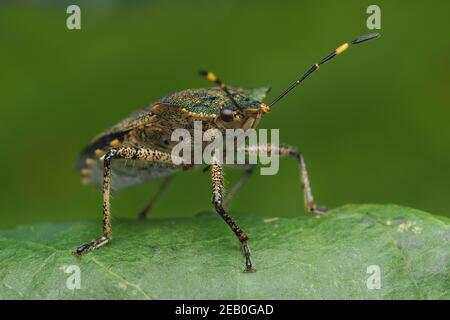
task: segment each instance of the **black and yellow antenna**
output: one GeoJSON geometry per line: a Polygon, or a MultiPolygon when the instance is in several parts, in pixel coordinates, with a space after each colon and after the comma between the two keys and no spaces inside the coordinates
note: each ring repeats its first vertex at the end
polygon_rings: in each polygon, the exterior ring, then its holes
{"type": "Polygon", "coordinates": [[[378,38],[381,34],[375,33],[361,36],[354,40],[349,43],[345,43],[340,46],[335,50],[323,58],[320,62],[315,64],[308,70],[297,80],[292,83],[288,88],[272,101],[268,106],[270,108],[285,96],[298,85],[303,82],[306,78],[319,68],[320,66],[343,52],[347,49],[352,45],[356,45],[370,40],[378,38]]]}
{"type": "Polygon", "coordinates": [[[236,107],[236,108],[241,109],[241,108],[237,103],[233,96],[230,92],[227,87],[214,73],[209,71],[201,70],[199,73],[200,75],[204,77],[209,81],[213,82],[219,86],[225,93],[236,107]]]}

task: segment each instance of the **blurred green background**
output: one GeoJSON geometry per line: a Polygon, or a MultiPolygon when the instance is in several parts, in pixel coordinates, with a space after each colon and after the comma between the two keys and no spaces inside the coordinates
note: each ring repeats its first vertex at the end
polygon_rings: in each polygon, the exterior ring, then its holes
{"type": "MultiPolygon", "coordinates": [[[[292,94],[285,98],[261,123],[262,128],[280,128],[281,141],[297,146],[305,154],[317,202],[330,208],[349,203],[395,203],[425,210],[437,214],[450,216],[450,128],[449,88],[450,80],[449,1],[240,1],[3,1],[0,5],[0,54],[1,158],[0,227],[39,222],[101,218],[101,195],[94,188],[81,185],[74,167],[80,150],[97,134],[131,113],[170,93],[191,87],[210,86],[196,74],[201,67],[213,70],[227,83],[244,87],[272,85],[271,99],[311,65],[342,43],[372,31],[366,28],[367,8],[371,3],[381,6],[382,37],[378,40],[353,48],[325,66],[292,94]],[[66,29],[66,9],[69,4],[78,4],[81,8],[82,30],[66,29]]],[[[304,213],[296,162],[291,159],[283,159],[279,175],[254,177],[231,206],[233,215],[252,213],[276,216],[304,213]]],[[[179,176],[152,213],[152,217],[191,215],[210,208],[210,176],[200,172],[187,172],[179,176]]],[[[112,205],[114,217],[134,217],[149,199],[158,183],[151,183],[115,194],[112,205]]],[[[239,171],[227,172],[228,185],[236,180],[239,171]]]]}

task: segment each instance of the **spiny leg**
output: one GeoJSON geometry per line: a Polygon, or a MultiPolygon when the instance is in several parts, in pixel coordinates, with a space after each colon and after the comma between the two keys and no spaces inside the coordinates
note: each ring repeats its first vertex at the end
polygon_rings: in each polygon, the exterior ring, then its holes
{"type": "Polygon", "coordinates": [[[315,204],[309,179],[305,161],[303,155],[300,151],[295,148],[289,146],[285,146],[285,150],[282,148],[280,151],[286,152],[286,155],[294,157],[299,161],[299,169],[301,178],[302,186],[304,190],[304,203],[306,210],[316,213],[321,214],[325,213],[328,209],[319,207],[315,204]]]}
{"type": "Polygon", "coordinates": [[[73,251],[75,254],[80,255],[88,251],[96,249],[108,243],[112,238],[110,204],[111,178],[111,163],[113,159],[139,160],[146,161],[169,164],[173,164],[171,154],[155,150],[144,148],[125,147],[111,148],[103,157],[104,166],[103,189],[103,235],[92,241],[81,245],[73,251]]]}
{"type": "Polygon", "coordinates": [[[255,166],[256,165],[249,165],[247,166],[246,166],[243,173],[240,178],[235,184],[229,192],[228,192],[223,201],[223,207],[227,207],[229,203],[233,200],[240,190],[250,178],[254,172],[255,166]]]}
{"type": "Polygon", "coordinates": [[[142,210],[138,215],[138,219],[143,220],[147,218],[148,214],[159,199],[162,193],[166,190],[173,178],[173,176],[172,175],[164,178],[157,190],[149,202],[142,210]]]}
{"type": "Polygon", "coordinates": [[[90,250],[96,249],[108,243],[112,238],[112,234],[110,216],[110,209],[111,169],[111,157],[108,153],[104,158],[103,187],[103,226],[103,234],[100,238],[95,239],[88,243],[85,243],[77,247],[74,252],[75,254],[80,255],[90,250]]]}
{"type": "Polygon", "coordinates": [[[287,145],[281,145],[277,147],[273,145],[261,145],[257,146],[249,146],[244,149],[245,152],[250,153],[259,153],[260,151],[267,152],[267,154],[274,152],[276,147],[280,156],[286,156],[293,157],[297,159],[299,164],[299,169],[302,186],[304,190],[304,205],[306,210],[310,212],[314,212],[319,214],[323,214],[328,210],[325,208],[320,208],[315,204],[313,195],[312,190],[309,179],[306,164],[304,158],[302,154],[297,148],[287,145]]]}
{"type": "Polygon", "coordinates": [[[252,264],[251,256],[249,248],[247,243],[248,237],[245,233],[228,214],[225,210],[223,206],[223,192],[224,188],[223,181],[223,167],[217,163],[213,163],[211,166],[212,190],[212,202],[215,207],[216,211],[223,219],[229,226],[238,238],[241,243],[243,254],[245,258],[245,263],[246,267],[245,272],[253,272],[254,270],[252,264]]]}

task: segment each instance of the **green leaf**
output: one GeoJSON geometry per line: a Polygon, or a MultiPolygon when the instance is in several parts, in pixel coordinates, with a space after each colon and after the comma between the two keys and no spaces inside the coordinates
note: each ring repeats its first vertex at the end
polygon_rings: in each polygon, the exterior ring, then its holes
{"type": "Polygon", "coordinates": [[[7,299],[109,299],[275,299],[339,299],[450,299],[450,220],[412,209],[391,205],[350,205],[332,210],[328,216],[317,217],[311,214],[300,214],[287,218],[266,217],[235,214],[240,225],[249,235],[254,264],[257,269],[256,273],[243,273],[244,262],[238,241],[220,218],[211,212],[192,217],[141,222],[126,220],[113,220],[114,239],[109,245],[78,258],[72,255],[70,250],[80,244],[98,236],[101,229],[100,222],[85,222],[65,224],[41,224],[0,231],[0,299],[7,299]],[[66,285],[67,280],[73,274],[63,272],[71,265],[80,266],[81,289],[70,290],[66,285]],[[371,274],[377,267],[369,266],[379,266],[381,289],[366,286],[377,274],[371,274]]]}

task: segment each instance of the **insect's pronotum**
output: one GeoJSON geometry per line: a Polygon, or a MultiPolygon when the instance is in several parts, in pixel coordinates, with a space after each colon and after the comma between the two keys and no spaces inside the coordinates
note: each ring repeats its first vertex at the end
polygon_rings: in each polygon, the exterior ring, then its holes
{"type": "MultiPolygon", "coordinates": [[[[369,34],[343,44],[312,66],[299,78],[269,104],[261,102],[268,92],[269,88],[245,89],[234,87],[228,87],[211,72],[202,71],[201,74],[218,86],[213,88],[189,89],[169,95],[145,109],[130,116],[95,138],[83,151],[79,163],[79,167],[83,182],[95,184],[103,188],[103,233],[99,238],[79,246],[74,252],[78,255],[100,247],[112,240],[110,201],[111,188],[116,191],[126,187],[157,178],[163,179],[158,190],[149,203],[139,214],[139,218],[145,218],[161,194],[171,181],[175,172],[192,168],[192,166],[174,164],[171,157],[171,150],[176,142],[170,140],[173,129],[182,128],[193,130],[193,121],[202,121],[204,130],[216,128],[224,133],[226,128],[238,128],[247,129],[256,127],[262,115],[268,113],[275,104],[322,65],[350,47],[378,37],[380,34],[369,34]]],[[[223,193],[223,164],[214,162],[208,167],[212,177],[212,202],[217,212],[229,226],[240,241],[245,259],[245,271],[254,271],[248,243],[249,238],[230,216],[225,208],[252,174],[254,166],[245,166],[242,177],[225,197],[223,193]]],[[[297,148],[285,145],[281,145],[278,151],[281,156],[293,157],[298,161],[301,180],[304,191],[304,204],[307,211],[318,213],[326,212],[315,204],[303,155],[297,148]]],[[[268,147],[259,145],[255,148],[268,147]]]]}

